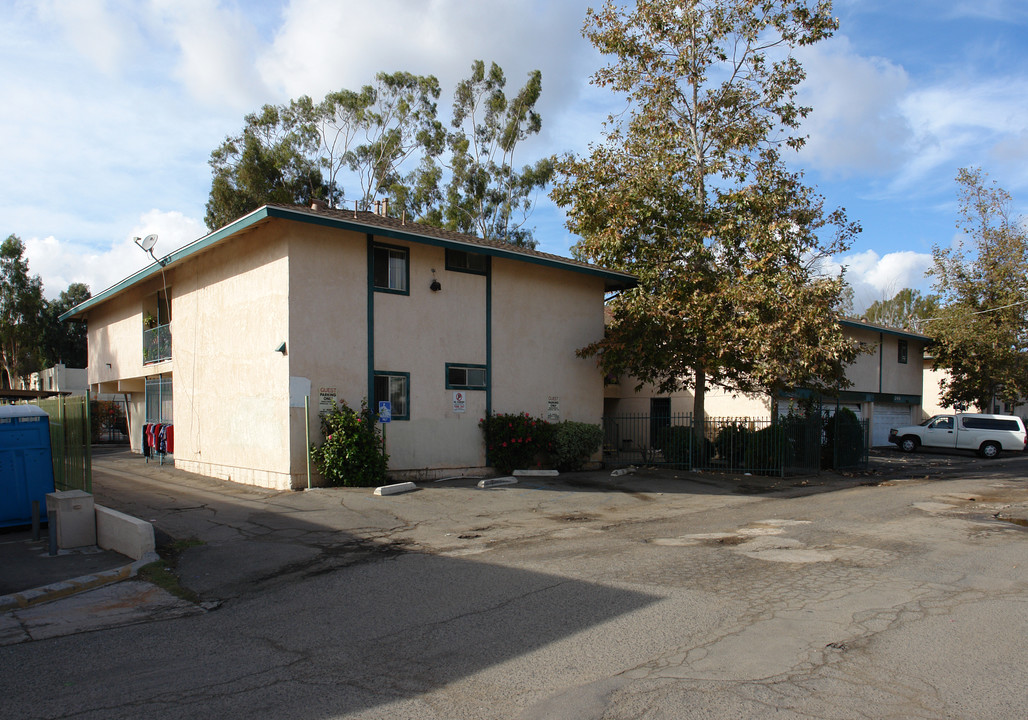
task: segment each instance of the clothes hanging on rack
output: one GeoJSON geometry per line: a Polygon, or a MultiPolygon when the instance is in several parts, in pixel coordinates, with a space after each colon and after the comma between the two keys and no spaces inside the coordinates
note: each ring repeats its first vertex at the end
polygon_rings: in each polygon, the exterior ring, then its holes
{"type": "Polygon", "coordinates": [[[150,458],[159,455],[162,462],[165,454],[172,454],[174,449],[173,432],[173,425],[161,423],[148,423],[143,426],[142,448],[144,457],[148,462],[150,458]]]}

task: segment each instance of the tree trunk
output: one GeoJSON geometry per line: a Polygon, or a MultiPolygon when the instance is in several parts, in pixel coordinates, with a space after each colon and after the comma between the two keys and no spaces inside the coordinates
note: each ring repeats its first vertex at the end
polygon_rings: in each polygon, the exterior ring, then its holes
{"type": "Polygon", "coordinates": [[[694,387],[693,420],[694,447],[699,448],[704,448],[705,432],[705,404],[706,376],[705,369],[700,365],[694,368],[694,374],[695,380],[694,387]]]}

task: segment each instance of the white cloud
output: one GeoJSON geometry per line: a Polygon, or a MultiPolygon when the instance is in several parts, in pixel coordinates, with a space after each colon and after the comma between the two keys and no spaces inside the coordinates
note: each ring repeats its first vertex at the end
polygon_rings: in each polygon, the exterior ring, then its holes
{"type": "Polygon", "coordinates": [[[904,69],[883,58],[863,57],[856,53],[846,37],[837,37],[831,41],[802,50],[798,54],[807,72],[799,97],[801,104],[812,106],[813,111],[804,122],[802,132],[810,136],[800,154],[802,163],[828,174],[887,173],[900,166],[913,135],[907,120],[899,110],[910,81],[904,69]]]}
{"type": "Polygon", "coordinates": [[[119,3],[114,8],[109,0],[45,0],[38,5],[37,10],[41,19],[54,24],[59,28],[65,40],[97,68],[109,75],[120,71],[133,51],[140,47],[140,33],[134,22],[131,8],[119,3]]]}
{"type": "Polygon", "coordinates": [[[930,283],[924,274],[932,265],[932,254],[909,251],[891,252],[881,256],[874,250],[835,256],[822,270],[836,274],[845,268],[845,278],[854,290],[854,309],[859,314],[875,301],[890,299],[903,288],[911,288],[926,291],[930,289],[930,283]]]}
{"type": "Polygon", "coordinates": [[[176,211],[166,212],[154,208],[140,216],[128,235],[110,243],[107,247],[97,247],[95,243],[89,245],[73,240],[62,240],[53,236],[24,238],[25,255],[29,262],[30,273],[44,278],[44,294],[49,298],[55,298],[73,282],[86,283],[94,294],[114,285],[152,262],[149,256],[133,243],[133,238],[157,232],[159,240],[154,252],[159,258],[202,236],[206,232],[201,222],[176,211]]]}
{"type": "Polygon", "coordinates": [[[261,104],[272,100],[255,67],[261,42],[255,27],[242,10],[223,8],[208,0],[155,0],[154,5],[154,34],[167,33],[179,52],[174,71],[176,76],[192,96],[209,105],[230,108],[244,112],[253,110],[261,104]]]}
{"type": "Polygon", "coordinates": [[[598,58],[580,32],[588,1],[525,4],[522,0],[498,0],[470,3],[460,0],[435,0],[413,3],[402,0],[379,0],[373,3],[340,3],[327,0],[292,0],[283,11],[283,21],[270,47],[256,62],[264,82],[284,99],[306,94],[316,99],[341,88],[357,89],[372,82],[378,72],[406,71],[423,75],[436,75],[441,85],[440,116],[449,117],[449,97],[455,84],[469,73],[472,60],[496,61],[506,73],[508,94],[522,87],[530,70],[542,70],[543,93],[538,106],[543,118],[543,140],[558,128],[560,114],[574,106],[585,86],[581,81],[592,69],[598,58]]]}

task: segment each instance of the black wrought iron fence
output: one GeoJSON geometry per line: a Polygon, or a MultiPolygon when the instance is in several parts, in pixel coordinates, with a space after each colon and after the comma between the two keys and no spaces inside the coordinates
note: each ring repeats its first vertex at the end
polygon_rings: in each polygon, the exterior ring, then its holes
{"type": "Polygon", "coordinates": [[[621,414],[603,418],[604,438],[604,462],[610,466],[642,465],[670,467],[689,470],[718,470],[780,476],[786,473],[815,473],[824,468],[851,468],[866,464],[868,456],[868,424],[853,417],[812,415],[808,417],[757,418],[735,417],[706,418],[700,435],[696,434],[692,414],[649,415],[645,414],[621,414]]]}

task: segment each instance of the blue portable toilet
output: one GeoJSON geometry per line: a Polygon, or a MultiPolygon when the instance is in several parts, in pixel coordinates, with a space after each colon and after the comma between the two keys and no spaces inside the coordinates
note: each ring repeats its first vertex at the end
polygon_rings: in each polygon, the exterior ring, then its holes
{"type": "Polygon", "coordinates": [[[32,523],[32,501],[38,499],[41,519],[46,519],[46,494],[55,491],[50,439],[49,416],[45,411],[33,405],[0,405],[0,526],[26,525],[32,523]]]}

